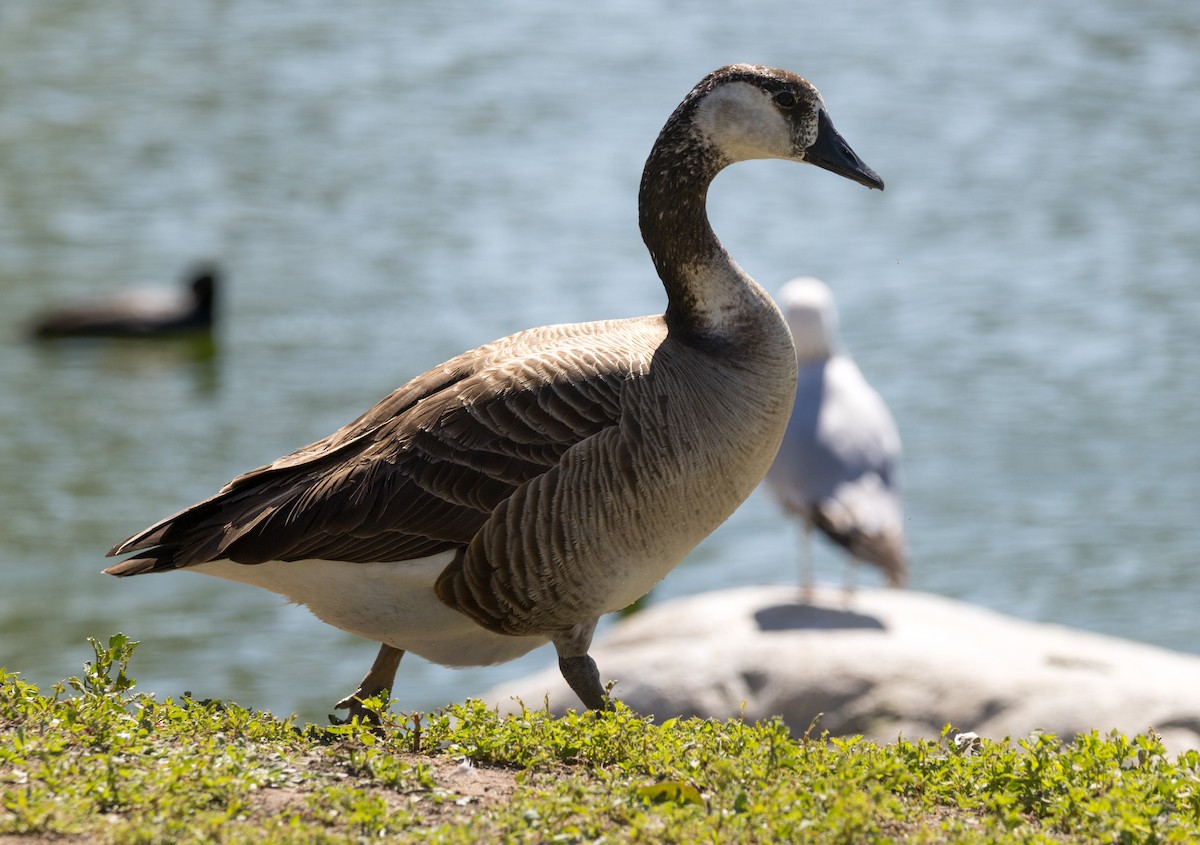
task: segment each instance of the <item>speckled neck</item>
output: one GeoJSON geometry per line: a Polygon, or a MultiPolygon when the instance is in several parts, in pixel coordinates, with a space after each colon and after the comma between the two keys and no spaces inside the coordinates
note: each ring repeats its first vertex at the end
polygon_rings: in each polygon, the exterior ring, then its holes
{"type": "Polygon", "coordinates": [[[668,295],[666,318],[669,328],[680,336],[720,343],[738,331],[746,300],[758,300],[761,290],[736,264],[713,232],[706,213],[706,196],[712,180],[730,162],[697,132],[692,121],[696,100],[685,101],[664,126],[646,162],[640,187],[639,204],[641,234],[668,295]]]}
{"type": "Polygon", "coordinates": [[[725,163],[693,133],[690,115],[681,106],[663,128],[647,160],[642,177],[639,195],[640,228],[645,243],[668,295],[667,321],[674,328],[703,330],[703,325],[693,325],[697,310],[702,310],[703,290],[697,290],[697,276],[706,266],[732,262],[712,230],[706,211],[706,196],[710,184],[725,163]]]}

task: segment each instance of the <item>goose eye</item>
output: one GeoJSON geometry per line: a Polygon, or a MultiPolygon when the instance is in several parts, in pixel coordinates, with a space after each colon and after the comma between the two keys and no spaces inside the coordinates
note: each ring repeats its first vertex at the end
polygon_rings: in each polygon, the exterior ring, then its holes
{"type": "Polygon", "coordinates": [[[797,102],[795,95],[790,91],[784,90],[776,93],[773,98],[776,104],[782,108],[789,109],[795,106],[797,102]]]}

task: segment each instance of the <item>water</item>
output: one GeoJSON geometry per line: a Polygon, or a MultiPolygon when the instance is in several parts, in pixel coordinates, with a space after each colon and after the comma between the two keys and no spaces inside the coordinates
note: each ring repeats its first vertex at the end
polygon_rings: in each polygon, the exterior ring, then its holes
{"type": "MultiPolygon", "coordinates": [[[[99,575],[104,551],[127,534],[210,493],[232,476],[330,432],[409,377],[466,348],[529,325],[659,312],[665,303],[636,230],[636,189],[644,156],[668,112],[705,72],[729,61],[755,61],[799,71],[821,87],[837,127],[888,184],[882,195],[813,169],[775,162],[746,163],[721,175],[710,196],[713,226],[742,265],[773,291],[793,274],[819,275],[836,291],[847,345],[890,404],[902,430],[914,586],[1031,619],[1053,621],[1194,652],[1200,572],[1200,339],[1200,191],[1200,15],[1188,0],[969,4],[940,0],[836,6],[757,0],[701,13],[686,4],[617,2],[591,8],[530,0],[491,13],[469,3],[196,2],[8,0],[0,7],[0,295],[8,331],[0,364],[0,663],[43,685],[76,672],[89,652],[82,639],[121,630],[143,642],[133,668],[141,687],[171,696],[184,690],[320,720],[367,668],[375,647],[323,625],[268,594],[187,573],[122,581],[99,575]],[[191,345],[68,344],[40,349],[19,340],[19,319],[49,304],[129,285],[171,284],[190,261],[213,257],[231,280],[215,352],[191,345]]],[[[794,579],[795,532],[758,493],[656,590],[655,599],[740,584],[794,579]]],[[[544,649],[505,667],[457,672],[406,659],[396,691],[407,707],[435,707],[548,663],[544,649]]],[[[818,574],[839,580],[841,559],[821,547],[818,574]]]]}

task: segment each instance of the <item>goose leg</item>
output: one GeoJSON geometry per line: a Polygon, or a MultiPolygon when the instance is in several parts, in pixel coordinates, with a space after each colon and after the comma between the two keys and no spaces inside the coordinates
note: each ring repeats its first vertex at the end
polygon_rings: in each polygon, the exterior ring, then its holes
{"type": "Polygon", "coordinates": [[[564,636],[553,640],[559,656],[559,668],[563,678],[587,708],[593,710],[612,710],[612,703],[601,683],[598,669],[594,661],[587,652],[589,648],[597,620],[593,620],[590,624],[577,626],[564,636]]]}
{"type": "Polygon", "coordinates": [[[561,675],[587,708],[593,710],[613,710],[611,701],[604,691],[596,664],[589,655],[558,658],[561,675]]]}
{"type": "Polygon", "coordinates": [[[357,716],[361,720],[375,721],[375,717],[363,707],[363,700],[374,697],[387,698],[390,694],[398,667],[404,654],[402,650],[383,643],[370,669],[355,691],[335,705],[335,709],[349,709],[349,719],[357,716]]]}

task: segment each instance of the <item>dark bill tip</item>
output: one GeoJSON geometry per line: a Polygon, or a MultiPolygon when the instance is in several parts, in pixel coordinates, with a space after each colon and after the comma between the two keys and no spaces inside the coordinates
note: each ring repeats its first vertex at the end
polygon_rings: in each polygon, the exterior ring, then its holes
{"type": "Polygon", "coordinates": [[[859,183],[869,188],[884,190],[884,182],[875,172],[860,159],[833,126],[825,112],[821,109],[818,119],[818,135],[815,141],[805,152],[805,161],[859,183]]]}

